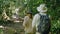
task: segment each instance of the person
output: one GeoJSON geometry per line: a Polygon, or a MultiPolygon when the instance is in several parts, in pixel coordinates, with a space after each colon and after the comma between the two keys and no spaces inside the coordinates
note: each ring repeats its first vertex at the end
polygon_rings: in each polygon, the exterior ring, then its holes
{"type": "MultiPolygon", "coordinates": [[[[40,17],[43,15],[45,15],[43,16],[47,15],[47,6],[46,8],[45,4],[41,4],[39,5],[41,6],[37,7],[37,11],[40,12],[36,14],[33,18],[32,24],[32,28],[36,28],[36,34],[48,34],[49,32],[50,31],[46,32],[48,31],[42,33],[41,31],[39,32],[38,33],[39,30],[38,25],[41,25],[42,22],[41,19],[43,20],[44,19],[40,17]],[[40,24],[40,22],[41,22],[41,23],[40,24]]],[[[50,16],[49,17],[50,19],[50,16]]],[[[50,26],[49,25],[49,27],[50,27],[50,26]]],[[[49,30],[50,30],[50,29],[49,28],[49,30]]]]}
{"type": "Polygon", "coordinates": [[[27,12],[26,17],[25,15],[23,25],[25,33],[26,34],[32,34],[33,33],[31,27],[32,29],[32,12],[27,12]]]}

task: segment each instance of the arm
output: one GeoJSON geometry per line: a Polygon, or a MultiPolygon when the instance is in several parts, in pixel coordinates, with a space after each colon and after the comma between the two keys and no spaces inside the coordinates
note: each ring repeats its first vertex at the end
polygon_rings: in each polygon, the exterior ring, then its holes
{"type": "Polygon", "coordinates": [[[33,17],[32,26],[33,28],[37,26],[35,25],[38,24],[39,18],[41,17],[37,14],[33,17]]]}
{"type": "Polygon", "coordinates": [[[28,15],[27,17],[26,15],[24,18],[23,26],[25,26],[29,19],[28,15]]]}

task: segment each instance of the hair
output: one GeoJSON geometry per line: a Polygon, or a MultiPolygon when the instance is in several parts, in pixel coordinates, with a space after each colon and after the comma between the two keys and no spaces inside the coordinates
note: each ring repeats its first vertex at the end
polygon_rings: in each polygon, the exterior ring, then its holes
{"type": "Polygon", "coordinates": [[[27,17],[27,14],[30,14],[29,18],[31,18],[32,20],[33,16],[32,18],[32,13],[27,13],[26,14],[27,17]]]}
{"type": "Polygon", "coordinates": [[[32,16],[32,12],[30,15],[31,20],[33,17],[32,16]]]}

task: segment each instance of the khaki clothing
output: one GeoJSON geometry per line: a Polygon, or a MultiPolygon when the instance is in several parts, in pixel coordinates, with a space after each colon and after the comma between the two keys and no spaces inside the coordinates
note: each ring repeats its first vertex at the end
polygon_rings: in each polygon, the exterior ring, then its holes
{"type": "Polygon", "coordinates": [[[25,16],[23,24],[24,28],[24,31],[27,33],[32,33],[32,19],[27,16],[25,16]]]}

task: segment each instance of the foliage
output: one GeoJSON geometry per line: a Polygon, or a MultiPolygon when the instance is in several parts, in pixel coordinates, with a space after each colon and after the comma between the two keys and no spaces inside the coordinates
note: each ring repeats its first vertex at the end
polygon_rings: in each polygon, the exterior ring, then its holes
{"type": "MultiPolygon", "coordinates": [[[[30,10],[31,9],[33,13],[33,14],[36,14],[37,13],[36,7],[39,6],[41,3],[46,3],[46,5],[48,7],[48,14],[51,15],[52,20],[51,20],[52,22],[51,22],[51,30],[52,32],[55,32],[60,29],[59,27],[60,24],[58,24],[58,22],[57,22],[60,17],[59,13],[60,14],[60,0],[30,0],[29,3],[27,4],[30,10]]],[[[60,20],[59,20],[60,21],[60,20]]],[[[60,22],[59,23],[60,23],[60,22]]]]}
{"type": "MultiPolygon", "coordinates": [[[[56,30],[60,29],[59,27],[60,27],[60,24],[59,25],[57,21],[60,21],[59,18],[60,18],[60,0],[0,0],[0,16],[2,16],[1,14],[2,14],[3,11],[5,9],[8,16],[10,17],[13,14],[11,13],[13,9],[9,9],[11,7],[15,6],[16,8],[21,8],[19,9],[19,14],[20,14],[20,16],[24,16],[24,13],[26,11],[27,12],[27,10],[31,11],[33,13],[34,16],[36,13],[38,13],[36,9],[42,3],[46,3],[46,5],[48,7],[48,14],[51,15],[52,20],[51,20],[52,23],[51,23],[51,31],[56,31],[56,30]]],[[[0,20],[2,17],[0,17],[0,20]]],[[[60,22],[59,23],[60,23],[60,22]]]]}

